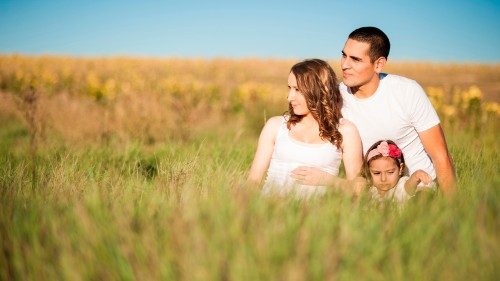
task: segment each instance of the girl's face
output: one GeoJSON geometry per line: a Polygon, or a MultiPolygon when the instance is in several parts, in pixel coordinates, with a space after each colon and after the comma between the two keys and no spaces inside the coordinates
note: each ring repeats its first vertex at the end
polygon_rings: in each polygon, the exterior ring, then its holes
{"type": "Polygon", "coordinates": [[[287,98],[293,109],[294,114],[299,115],[306,115],[310,112],[307,106],[305,96],[298,90],[297,85],[297,81],[295,76],[291,71],[288,78],[288,85],[289,91],[288,96],[287,98]]]}
{"type": "Polygon", "coordinates": [[[373,185],[380,191],[384,192],[389,190],[395,187],[400,178],[400,174],[402,171],[402,167],[399,167],[394,159],[390,157],[382,157],[371,161],[369,168],[372,179],[373,185]]]}

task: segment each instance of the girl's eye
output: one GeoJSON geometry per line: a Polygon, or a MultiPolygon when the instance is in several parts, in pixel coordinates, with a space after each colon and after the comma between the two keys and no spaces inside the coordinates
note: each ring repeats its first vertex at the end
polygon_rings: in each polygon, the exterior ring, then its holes
{"type": "Polygon", "coordinates": [[[381,173],[379,172],[372,172],[373,175],[379,175],[381,173]]]}

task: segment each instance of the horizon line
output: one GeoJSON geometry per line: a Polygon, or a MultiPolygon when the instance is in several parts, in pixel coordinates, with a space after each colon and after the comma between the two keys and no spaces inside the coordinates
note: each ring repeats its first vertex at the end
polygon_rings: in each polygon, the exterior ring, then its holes
{"type": "MultiPolygon", "coordinates": [[[[166,60],[170,59],[189,60],[205,60],[209,61],[222,60],[232,60],[236,61],[253,60],[265,60],[288,61],[290,60],[299,61],[307,59],[316,58],[322,59],[328,61],[340,61],[340,58],[316,56],[299,57],[271,56],[236,56],[232,55],[226,56],[221,55],[209,56],[197,56],[175,55],[152,55],[132,53],[97,54],[85,54],[63,53],[41,52],[37,53],[25,52],[4,52],[0,51],[0,56],[12,56],[37,57],[60,57],[82,59],[111,59],[115,58],[132,59],[151,59],[166,60]]],[[[500,60],[494,61],[472,60],[452,60],[426,59],[404,58],[391,58],[389,55],[388,63],[392,62],[401,63],[422,63],[445,64],[462,64],[489,65],[500,65],[500,60]]]]}

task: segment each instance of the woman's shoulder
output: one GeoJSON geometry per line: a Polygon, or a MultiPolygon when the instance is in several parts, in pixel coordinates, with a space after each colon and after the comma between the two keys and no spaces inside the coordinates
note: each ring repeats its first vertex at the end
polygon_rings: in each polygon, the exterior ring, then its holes
{"type": "Polygon", "coordinates": [[[287,117],[285,116],[273,116],[267,120],[266,124],[268,124],[272,126],[278,126],[287,122],[287,117]]]}
{"type": "Polygon", "coordinates": [[[269,118],[266,122],[265,127],[268,131],[269,130],[276,132],[283,124],[286,124],[287,120],[285,116],[276,116],[269,118]]]}
{"type": "Polygon", "coordinates": [[[341,134],[358,134],[358,131],[356,126],[352,122],[345,118],[341,118],[339,121],[338,130],[339,130],[341,134]]]}

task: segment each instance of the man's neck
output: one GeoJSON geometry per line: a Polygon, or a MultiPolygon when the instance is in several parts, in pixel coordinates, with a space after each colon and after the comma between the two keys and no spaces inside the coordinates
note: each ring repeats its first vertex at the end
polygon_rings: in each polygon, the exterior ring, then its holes
{"type": "Polygon", "coordinates": [[[352,94],[358,98],[363,99],[368,98],[375,94],[377,90],[380,83],[380,78],[378,73],[375,73],[373,78],[367,83],[363,85],[356,87],[351,87],[350,89],[352,94]]]}

